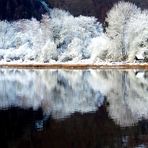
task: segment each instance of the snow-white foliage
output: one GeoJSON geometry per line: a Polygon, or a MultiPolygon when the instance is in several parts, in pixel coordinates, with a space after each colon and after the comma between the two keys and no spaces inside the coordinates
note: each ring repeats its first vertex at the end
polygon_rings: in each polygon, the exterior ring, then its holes
{"type": "Polygon", "coordinates": [[[125,34],[126,35],[125,42],[125,48],[128,49],[127,54],[129,55],[128,60],[132,62],[135,57],[140,60],[148,59],[148,15],[147,11],[143,11],[140,15],[140,13],[136,15],[130,19],[128,25],[127,23],[127,28],[125,34]]]}
{"type": "MultiPolygon", "coordinates": [[[[137,60],[147,61],[148,57],[148,11],[145,10],[143,11],[135,5],[131,3],[127,2],[120,2],[114,5],[114,6],[109,12],[107,16],[106,21],[108,23],[108,27],[106,29],[106,33],[103,33],[97,36],[92,38],[88,41],[87,39],[85,43],[89,46],[85,46],[84,42],[83,41],[84,48],[85,49],[80,51],[85,51],[84,57],[89,57],[89,53],[90,54],[90,58],[89,58],[88,62],[95,63],[106,61],[121,61],[125,60],[129,62],[133,62],[137,60]]],[[[64,58],[61,56],[62,61],[67,56],[66,60],[67,59],[73,59],[74,54],[76,58],[75,62],[79,61],[79,59],[81,59],[82,55],[78,49],[77,52],[73,52],[73,50],[66,50],[69,51],[64,54],[64,58]]],[[[81,45],[82,41],[78,39],[74,39],[72,43],[72,47],[79,49],[79,48],[82,49],[80,45],[81,45]]],[[[66,37],[65,39],[68,43],[69,35],[67,39],[66,37]]],[[[65,15],[70,15],[68,14],[62,14],[65,15]]],[[[68,45],[71,47],[71,44],[68,45]]]]}
{"type": "Polygon", "coordinates": [[[109,12],[107,16],[106,21],[108,24],[108,28],[107,26],[106,31],[109,37],[112,39],[117,41],[116,44],[116,48],[119,50],[114,52],[116,55],[121,57],[123,53],[122,49],[124,48],[125,32],[127,28],[127,26],[126,26],[131,17],[132,17],[137,14],[141,12],[139,8],[137,8],[137,6],[131,3],[127,2],[120,2],[114,5],[114,6],[109,12]]]}
{"type": "Polygon", "coordinates": [[[0,21],[0,56],[1,60],[6,61],[19,60],[19,62],[28,61],[46,62],[50,62],[50,60],[63,61],[72,60],[76,58],[79,60],[84,59],[90,57],[90,51],[86,50],[89,43],[92,38],[100,35],[103,30],[101,24],[93,17],[87,17],[83,16],[75,17],[69,13],[65,11],[57,9],[53,9],[50,13],[50,16],[44,15],[40,22],[35,19],[27,20],[21,20],[14,22],[0,21]]]}
{"type": "Polygon", "coordinates": [[[146,62],[144,61],[148,61],[148,11],[145,10],[143,11],[135,5],[131,3],[127,2],[120,2],[115,4],[112,9],[108,12],[106,20],[108,24],[106,28],[106,32],[104,34],[102,26],[99,22],[98,23],[96,18],[83,16],[75,17],[68,12],[58,9],[50,9],[50,15],[43,15],[42,20],[38,21],[33,18],[30,20],[19,20],[15,22],[0,21],[0,61],[9,62],[46,62],[53,63],[57,62],[59,63],[63,62],[76,63],[97,63],[107,61],[122,61],[133,62],[136,60],[146,62]]]}
{"type": "Polygon", "coordinates": [[[108,56],[106,55],[109,55],[110,50],[112,50],[116,48],[116,43],[111,40],[106,34],[103,34],[97,37],[92,39],[88,47],[88,48],[91,52],[90,62],[92,63],[96,63],[108,61],[110,59],[105,58],[108,56]]]}
{"type": "Polygon", "coordinates": [[[107,58],[111,58],[110,59],[115,61],[119,60],[119,61],[127,59],[126,60],[132,63],[135,59],[135,57],[139,60],[143,59],[141,60],[147,59],[148,49],[148,43],[146,42],[148,35],[147,36],[148,24],[148,15],[147,11],[143,11],[135,5],[131,3],[127,2],[120,2],[114,5],[114,6],[109,12],[107,16],[106,21],[108,23],[108,27],[106,29],[107,34],[111,40],[111,42],[114,42],[113,47],[108,51],[108,55],[107,58]],[[142,47],[138,46],[140,45],[144,46],[142,47]]]}

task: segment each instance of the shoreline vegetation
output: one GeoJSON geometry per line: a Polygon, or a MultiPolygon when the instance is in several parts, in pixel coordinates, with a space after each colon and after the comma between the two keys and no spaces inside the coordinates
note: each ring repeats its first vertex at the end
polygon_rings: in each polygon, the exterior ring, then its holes
{"type": "Polygon", "coordinates": [[[26,69],[143,69],[147,70],[148,68],[148,63],[127,63],[115,62],[113,63],[106,63],[92,64],[84,63],[80,64],[82,63],[77,64],[61,63],[56,64],[42,63],[0,63],[0,68],[9,68],[26,69]]]}

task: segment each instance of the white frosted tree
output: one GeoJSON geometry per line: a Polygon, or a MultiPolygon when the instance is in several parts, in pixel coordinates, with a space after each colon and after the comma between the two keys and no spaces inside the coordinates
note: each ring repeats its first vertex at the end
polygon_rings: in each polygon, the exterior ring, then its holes
{"type": "Polygon", "coordinates": [[[128,59],[129,61],[133,61],[135,57],[135,55],[138,60],[148,59],[148,12],[146,11],[142,11],[142,12],[135,15],[130,19],[127,25],[127,27],[125,33],[126,38],[125,39],[125,48],[128,49],[127,54],[129,55],[128,59]]]}
{"type": "Polygon", "coordinates": [[[127,28],[127,24],[128,22],[133,16],[138,14],[141,13],[141,9],[139,8],[135,5],[131,3],[127,2],[120,2],[116,4],[115,4],[113,8],[108,12],[107,16],[106,21],[108,24],[107,28],[106,29],[107,34],[110,38],[116,42],[116,48],[111,49],[111,50],[109,54],[112,58],[113,59],[120,59],[117,57],[122,57],[126,56],[127,52],[125,48],[125,41],[126,35],[125,37],[125,32],[127,28]]]}
{"type": "Polygon", "coordinates": [[[0,49],[7,49],[13,47],[15,48],[15,43],[14,45],[16,33],[15,26],[12,25],[14,24],[9,23],[6,21],[0,21],[0,49]]]}
{"type": "Polygon", "coordinates": [[[11,61],[16,59],[20,59],[20,62],[28,62],[32,61],[45,62],[58,62],[71,61],[75,60],[77,62],[83,59],[90,57],[90,52],[87,47],[92,38],[99,36],[103,32],[102,25],[98,22],[96,18],[92,17],[87,17],[83,16],[75,17],[70,14],[70,13],[63,10],[57,9],[53,9],[50,11],[50,15],[44,15],[41,21],[37,21],[37,20],[33,18],[30,20],[22,19],[24,20],[19,20],[15,22],[0,22],[0,37],[1,35],[0,44],[1,49],[0,54],[4,57],[3,61],[11,61]],[[7,49],[7,51],[4,50],[7,49]]]}
{"type": "Polygon", "coordinates": [[[88,58],[90,55],[89,51],[87,51],[87,47],[89,43],[92,38],[100,35],[103,31],[101,24],[98,22],[97,22],[96,18],[92,17],[87,17],[83,16],[75,17],[70,14],[67,12],[57,9],[53,9],[51,12],[51,23],[53,27],[53,34],[54,40],[57,45],[59,51],[61,52],[60,57],[60,61],[71,59],[71,60],[77,57],[79,57],[79,61],[80,60],[84,58],[88,58]]]}

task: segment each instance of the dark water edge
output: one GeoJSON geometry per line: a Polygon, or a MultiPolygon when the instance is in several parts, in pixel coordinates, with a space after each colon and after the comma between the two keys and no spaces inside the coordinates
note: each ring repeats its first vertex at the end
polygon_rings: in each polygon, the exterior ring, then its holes
{"type": "Polygon", "coordinates": [[[105,104],[96,111],[97,112],[82,114],[76,113],[67,118],[59,120],[55,120],[51,118],[46,122],[42,131],[38,131],[35,126],[35,123],[42,119],[42,112],[40,108],[38,111],[34,111],[31,109],[25,110],[17,108],[13,108],[4,111],[0,111],[0,116],[1,120],[0,125],[0,147],[17,148],[50,148],[48,147],[56,148],[60,147],[65,148],[108,148],[137,147],[139,148],[148,146],[148,120],[144,120],[140,121],[137,125],[130,127],[122,128],[116,125],[108,116],[106,109],[106,104],[105,104]]]}

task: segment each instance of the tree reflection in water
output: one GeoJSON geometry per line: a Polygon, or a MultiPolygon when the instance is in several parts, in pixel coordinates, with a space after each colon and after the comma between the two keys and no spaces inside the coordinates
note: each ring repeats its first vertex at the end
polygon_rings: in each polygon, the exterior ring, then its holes
{"type": "Polygon", "coordinates": [[[5,144],[8,147],[24,147],[69,147],[122,147],[147,146],[148,142],[147,136],[148,134],[148,126],[147,122],[148,116],[148,71],[126,70],[56,70],[42,70],[0,69],[0,109],[1,107],[0,115],[1,119],[0,128],[1,133],[0,138],[3,139],[1,143],[5,144]]]}

